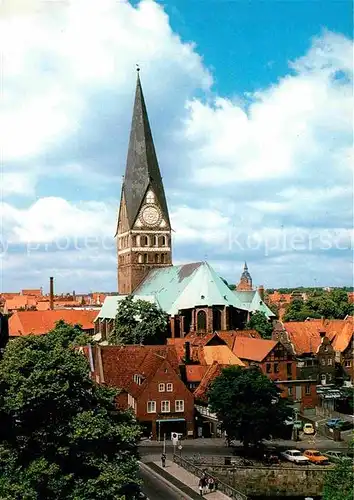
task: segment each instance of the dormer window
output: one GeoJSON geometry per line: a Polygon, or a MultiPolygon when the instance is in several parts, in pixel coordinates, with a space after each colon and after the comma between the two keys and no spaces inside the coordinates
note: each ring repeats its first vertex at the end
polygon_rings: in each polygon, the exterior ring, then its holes
{"type": "Polygon", "coordinates": [[[134,374],[133,379],[136,384],[141,385],[142,383],[142,379],[141,375],[137,374],[134,374]]]}

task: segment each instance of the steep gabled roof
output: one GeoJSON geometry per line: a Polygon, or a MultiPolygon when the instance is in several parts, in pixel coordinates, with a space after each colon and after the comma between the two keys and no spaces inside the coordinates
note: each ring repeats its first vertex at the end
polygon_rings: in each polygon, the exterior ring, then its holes
{"type": "Polygon", "coordinates": [[[166,199],[159,167],[154,145],[139,75],[138,73],[131,129],[123,188],[124,192],[128,221],[131,229],[134,224],[149,185],[153,190],[164,217],[169,225],[170,223],[166,199]]]}
{"type": "Polygon", "coordinates": [[[153,269],[135,291],[134,295],[151,295],[155,296],[162,309],[170,315],[176,315],[180,310],[193,308],[199,306],[211,306],[215,305],[228,306],[232,306],[240,309],[244,309],[237,297],[224,282],[207,262],[197,262],[178,266],[174,266],[158,269],[153,269]]]}
{"type": "Polygon", "coordinates": [[[278,343],[278,342],[271,340],[255,338],[239,337],[235,341],[233,351],[239,358],[249,361],[262,362],[266,357],[274,348],[278,343]]]}
{"type": "Polygon", "coordinates": [[[221,365],[215,361],[214,363],[210,365],[208,370],[205,373],[199,385],[195,391],[194,390],[194,395],[195,399],[206,403],[208,399],[207,396],[208,391],[211,384],[214,380],[217,377],[222,374],[222,369],[226,367],[221,365]]]}
{"type": "Polygon", "coordinates": [[[346,320],[331,320],[312,319],[302,322],[284,322],[283,326],[287,333],[290,341],[293,344],[296,354],[316,353],[322,341],[320,336],[320,332],[324,332],[329,340],[335,344],[336,340],[335,339],[339,337],[346,324],[346,320]]]}
{"type": "Polygon", "coordinates": [[[154,346],[127,345],[123,346],[100,346],[99,350],[102,362],[102,367],[105,384],[125,390],[133,396],[136,397],[142,392],[163,362],[168,362],[172,369],[179,375],[179,364],[175,348],[172,346],[154,346]],[[141,386],[134,382],[134,375],[139,375],[143,378],[141,386]]]}
{"type": "Polygon", "coordinates": [[[335,351],[344,352],[347,348],[353,338],[354,332],[354,317],[348,317],[344,322],[342,329],[336,334],[334,340],[332,344],[335,351]]]}

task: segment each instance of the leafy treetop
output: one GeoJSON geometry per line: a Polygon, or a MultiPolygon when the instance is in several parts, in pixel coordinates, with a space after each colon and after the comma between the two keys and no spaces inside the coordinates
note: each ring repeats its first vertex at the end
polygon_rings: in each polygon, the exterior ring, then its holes
{"type": "Polygon", "coordinates": [[[267,339],[271,338],[273,328],[271,323],[266,316],[262,311],[257,311],[252,314],[249,321],[246,325],[246,329],[253,329],[257,331],[261,336],[263,338],[267,339]]]}
{"type": "Polygon", "coordinates": [[[208,392],[209,401],[212,411],[216,413],[230,440],[239,439],[246,448],[249,444],[258,445],[263,440],[276,435],[282,430],[286,419],[292,412],[287,400],[280,397],[280,391],[274,383],[270,380],[256,367],[246,369],[236,366],[224,368],[221,375],[214,380],[208,392]]]}
{"type": "Polygon", "coordinates": [[[61,322],[47,336],[29,336],[16,339],[7,345],[0,367],[0,468],[2,472],[0,479],[0,498],[7,500],[107,500],[131,498],[122,494],[126,484],[137,484],[137,442],[140,432],[132,413],[117,411],[115,404],[116,391],[96,385],[90,378],[88,364],[85,357],[72,347],[82,335],[81,329],[61,322]]]}
{"type": "Polygon", "coordinates": [[[155,304],[139,299],[134,301],[133,296],[129,296],[119,302],[114,328],[109,338],[109,344],[163,344],[167,333],[168,315],[160,309],[155,304]]]}

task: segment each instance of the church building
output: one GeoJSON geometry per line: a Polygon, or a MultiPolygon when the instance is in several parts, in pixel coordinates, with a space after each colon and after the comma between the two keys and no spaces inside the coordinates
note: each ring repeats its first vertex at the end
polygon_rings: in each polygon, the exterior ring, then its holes
{"type": "Polygon", "coordinates": [[[172,254],[171,225],[165,193],[150,126],[140,78],[138,70],[134,105],[126,167],[121,194],[116,235],[118,263],[118,295],[107,297],[96,321],[96,333],[104,341],[112,328],[119,301],[128,295],[154,302],[170,316],[170,336],[175,337],[183,337],[189,333],[209,333],[219,330],[233,330],[243,328],[251,313],[257,310],[263,310],[269,319],[273,314],[263,301],[257,290],[252,290],[252,281],[246,265],[241,280],[243,287],[238,290],[232,291],[225,282],[207,262],[196,262],[173,267],[172,254]]]}

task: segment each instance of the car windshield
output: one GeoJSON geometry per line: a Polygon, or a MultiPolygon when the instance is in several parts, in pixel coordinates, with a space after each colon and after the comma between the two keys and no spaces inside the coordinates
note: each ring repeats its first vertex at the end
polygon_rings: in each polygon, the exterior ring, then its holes
{"type": "Polygon", "coordinates": [[[313,456],[317,456],[317,457],[322,455],[318,452],[313,452],[312,454],[313,456]]]}
{"type": "Polygon", "coordinates": [[[293,451],[289,453],[292,455],[295,456],[301,456],[301,453],[298,451],[293,451]]]}

